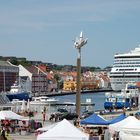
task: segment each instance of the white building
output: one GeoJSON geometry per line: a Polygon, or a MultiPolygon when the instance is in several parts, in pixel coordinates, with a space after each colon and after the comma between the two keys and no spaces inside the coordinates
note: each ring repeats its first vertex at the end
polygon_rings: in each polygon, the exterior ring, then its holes
{"type": "Polygon", "coordinates": [[[19,65],[19,71],[20,83],[24,90],[27,90],[28,92],[32,92],[32,73],[27,70],[26,68],[21,65],[19,65]]]}

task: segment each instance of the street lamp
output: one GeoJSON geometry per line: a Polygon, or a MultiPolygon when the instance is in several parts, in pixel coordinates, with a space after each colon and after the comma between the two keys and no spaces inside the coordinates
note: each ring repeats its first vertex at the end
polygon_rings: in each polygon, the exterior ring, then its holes
{"type": "Polygon", "coordinates": [[[79,117],[80,115],[80,109],[81,103],[80,99],[81,89],[81,80],[80,82],[81,76],[81,49],[86,43],[87,45],[87,39],[84,39],[83,36],[83,32],[80,33],[80,38],[79,39],[77,38],[74,43],[75,48],[78,50],[77,65],[77,80],[76,95],[76,113],[79,117]]]}

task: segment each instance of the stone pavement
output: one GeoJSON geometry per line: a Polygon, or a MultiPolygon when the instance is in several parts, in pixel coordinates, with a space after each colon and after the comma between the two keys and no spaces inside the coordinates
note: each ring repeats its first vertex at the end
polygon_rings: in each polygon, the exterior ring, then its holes
{"type": "Polygon", "coordinates": [[[9,140],[36,140],[36,136],[34,134],[26,135],[22,135],[14,134],[10,134],[9,136],[9,140]]]}

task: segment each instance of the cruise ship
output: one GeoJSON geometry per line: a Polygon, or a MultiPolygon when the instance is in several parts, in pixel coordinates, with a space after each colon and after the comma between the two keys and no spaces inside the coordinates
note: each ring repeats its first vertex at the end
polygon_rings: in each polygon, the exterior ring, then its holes
{"type": "Polygon", "coordinates": [[[117,54],[114,55],[114,63],[110,73],[110,78],[111,86],[114,91],[119,91],[125,87],[127,83],[133,83],[140,82],[140,44],[139,46],[135,48],[136,49],[130,51],[129,53],[117,54]]]}

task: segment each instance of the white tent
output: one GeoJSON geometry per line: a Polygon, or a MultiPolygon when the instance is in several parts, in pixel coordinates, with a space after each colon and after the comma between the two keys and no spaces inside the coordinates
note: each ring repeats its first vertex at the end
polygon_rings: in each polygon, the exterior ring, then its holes
{"type": "Polygon", "coordinates": [[[121,121],[113,124],[110,124],[109,127],[110,132],[119,131],[117,132],[122,131],[139,131],[140,133],[140,121],[133,116],[130,116],[121,121]]]}
{"type": "Polygon", "coordinates": [[[30,100],[28,98],[27,105],[27,111],[30,111],[30,100]]]}
{"type": "Polygon", "coordinates": [[[57,123],[52,123],[54,124],[50,124],[45,126],[41,128],[39,128],[35,131],[47,131],[57,125],[57,123]]]}
{"type": "Polygon", "coordinates": [[[23,118],[23,116],[17,114],[11,111],[0,111],[0,120],[6,120],[4,119],[15,120],[19,120],[23,118]]]}
{"type": "Polygon", "coordinates": [[[25,112],[27,108],[26,107],[26,101],[24,100],[22,101],[21,110],[23,112],[25,112]]]}
{"type": "Polygon", "coordinates": [[[37,136],[37,140],[88,140],[89,138],[89,136],[77,128],[75,126],[65,119],[64,119],[55,126],[47,131],[48,132],[45,132],[37,136]]]}
{"type": "Polygon", "coordinates": [[[120,132],[119,136],[120,140],[140,140],[140,134],[138,134],[127,132],[122,132],[124,131],[120,132]]]}

